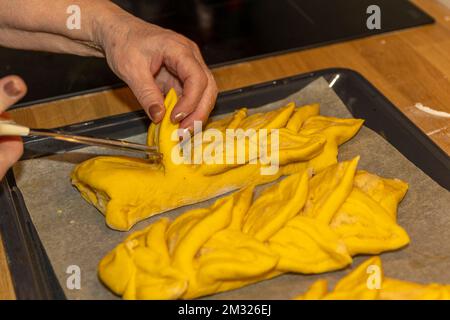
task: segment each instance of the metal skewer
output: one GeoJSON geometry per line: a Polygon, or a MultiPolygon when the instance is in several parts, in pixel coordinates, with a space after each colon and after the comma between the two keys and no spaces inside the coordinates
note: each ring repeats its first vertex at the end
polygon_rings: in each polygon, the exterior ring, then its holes
{"type": "Polygon", "coordinates": [[[25,136],[43,136],[55,139],[69,142],[102,147],[124,151],[144,154],[154,161],[160,161],[162,157],[162,154],[158,152],[157,147],[140,144],[127,141],[104,138],[98,138],[86,136],[74,135],[68,134],[54,130],[44,129],[34,129],[19,125],[18,125],[11,121],[0,121],[0,136],[10,136],[14,135],[25,136]]]}

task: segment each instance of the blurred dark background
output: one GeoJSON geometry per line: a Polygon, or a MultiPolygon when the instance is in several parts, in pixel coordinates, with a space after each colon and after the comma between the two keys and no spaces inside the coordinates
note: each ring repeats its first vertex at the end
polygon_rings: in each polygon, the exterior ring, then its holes
{"type": "MultiPolygon", "coordinates": [[[[433,22],[430,17],[406,0],[169,0],[114,0],[121,7],[145,20],[176,31],[194,40],[200,47],[207,63],[211,66],[215,66],[256,57],[332,43],[433,22]],[[381,9],[381,30],[370,30],[366,28],[367,7],[374,4],[379,5],[381,9]]],[[[0,77],[9,74],[17,74],[23,77],[29,86],[29,92],[21,104],[22,106],[38,100],[76,94],[88,90],[97,90],[104,87],[124,85],[109,69],[104,59],[88,58],[37,52],[30,52],[0,48],[0,77]]]]}

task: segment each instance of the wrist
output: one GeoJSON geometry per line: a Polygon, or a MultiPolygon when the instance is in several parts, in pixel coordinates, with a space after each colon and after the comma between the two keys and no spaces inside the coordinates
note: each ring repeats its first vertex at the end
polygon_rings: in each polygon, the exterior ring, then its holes
{"type": "Polygon", "coordinates": [[[100,6],[97,10],[97,14],[94,14],[91,23],[91,33],[90,37],[93,44],[100,47],[104,49],[107,44],[108,40],[113,36],[125,33],[128,29],[130,28],[126,26],[131,23],[136,18],[111,2],[107,2],[104,6],[100,6]]]}

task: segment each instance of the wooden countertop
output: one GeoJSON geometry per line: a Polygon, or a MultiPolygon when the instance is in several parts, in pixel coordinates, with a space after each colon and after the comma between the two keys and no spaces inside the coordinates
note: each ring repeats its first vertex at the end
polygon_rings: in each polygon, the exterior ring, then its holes
{"type": "MultiPolygon", "coordinates": [[[[450,113],[450,7],[445,6],[446,0],[414,0],[412,1],[436,19],[436,24],[384,34],[372,37],[251,61],[214,69],[213,72],[220,90],[227,90],[297,74],[325,68],[340,67],[353,69],[359,72],[370,81],[420,128],[444,150],[450,155],[450,119],[431,115],[417,109],[413,106],[419,102],[436,110],[450,113]]],[[[32,127],[55,127],[94,119],[138,109],[139,105],[127,88],[121,88],[28,107],[11,111],[13,118],[19,123],[32,127]]],[[[12,287],[2,244],[0,241],[0,299],[14,299],[15,295],[12,287]]]]}

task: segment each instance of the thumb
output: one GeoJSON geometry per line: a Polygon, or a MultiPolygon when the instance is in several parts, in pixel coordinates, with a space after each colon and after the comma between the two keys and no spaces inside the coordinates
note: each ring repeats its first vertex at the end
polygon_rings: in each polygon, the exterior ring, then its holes
{"type": "Polygon", "coordinates": [[[7,76],[0,79],[0,114],[6,110],[9,107],[14,104],[19,100],[25,95],[27,91],[27,87],[23,80],[17,76],[13,75],[11,76],[7,76]]]}
{"type": "Polygon", "coordinates": [[[130,88],[143,108],[147,113],[152,121],[155,123],[159,123],[163,118],[165,113],[164,102],[163,94],[159,88],[156,84],[154,79],[150,72],[145,72],[129,82],[128,84],[130,88]]]}

